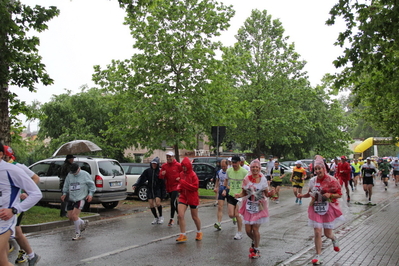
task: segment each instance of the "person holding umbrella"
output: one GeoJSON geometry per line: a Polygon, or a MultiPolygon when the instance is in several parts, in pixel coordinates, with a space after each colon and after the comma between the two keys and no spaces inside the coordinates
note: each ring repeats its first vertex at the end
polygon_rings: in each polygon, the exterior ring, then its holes
{"type": "MultiPolygon", "coordinates": [[[[67,176],[70,171],[71,166],[74,162],[75,156],[71,154],[69,154],[67,155],[63,165],[61,167],[59,174],[59,187],[61,190],[63,189],[65,180],[67,176]]],[[[67,212],[66,209],[66,203],[68,200],[68,194],[66,194],[66,200],[61,202],[60,211],[60,217],[66,217],[67,212]]]]}

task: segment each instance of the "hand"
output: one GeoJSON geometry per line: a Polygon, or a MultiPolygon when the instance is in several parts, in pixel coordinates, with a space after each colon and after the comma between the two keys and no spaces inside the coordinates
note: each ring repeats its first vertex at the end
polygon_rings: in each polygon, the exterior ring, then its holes
{"type": "Polygon", "coordinates": [[[4,209],[0,209],[0,219],[6,221],[12,218],[14,214],[13,214],[11,209],[7,208],[2,208],[4,209]]]}
{"type": "Polygon", "coordinates": [[[86,198],[87,202],[91,202],[92,200],[92,196],[90,195],[89,194],[86,198]]]}
{"type": "Polygon", "coordinates": [[[20,195],[20,199],[23,200],[27,198],[29,196],[25,193],[21,193],[20,195]]]}
{"type": "Polygon", "coordinates": [[[322,195],[329,199],[331,197],[331,193],[325,193],[322,195]]]}
{"type": "Polygon", "coordinates": [[[301,198],[300,199],[304,196],[302,194],[298,193],[297,196],[297,198],[301,198]]]}
{"type": "Polygon", "coordinates": [[[214,191],[216,193],[218,193],[218,188],[214,188],[213,192],[214,191]]]}
{"type": "Polygon", "coordinates": [[[61,197],[61,201],[64,202],[66,195],[62,195],[61,197]]]}
{"type": "Polygon", "coordinates": [[[222,196],[226,196],[226,191],[225,189],[222,193],[222,196]]]}
{"type": "Polygon", "coordinates": [[[180,177],[179,177],[175,179],[177,180],[175,181],[180,181],[180,177]]]}
{"type": "Polygon", "coordinates": [[[164,171],[163,171],[160,173],[164,176],[166,173],[165,169],[164,171]]]}
{"type": "Polygon", "coordinates": [[[133,192],[134,190],[135,192],[136,186],[133,185],[132,188],[133,192]]]}

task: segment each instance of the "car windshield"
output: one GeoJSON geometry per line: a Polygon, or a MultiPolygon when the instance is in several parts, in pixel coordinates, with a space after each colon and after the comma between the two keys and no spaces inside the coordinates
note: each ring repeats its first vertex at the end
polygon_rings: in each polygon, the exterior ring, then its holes
{"type": "Polygon", "coordinates": [[[99,164],[99,170],[102,175],[107,176],[112,176],[123,175],[124,173],[122,168],[117,161],[100,161],[99,164]]]}

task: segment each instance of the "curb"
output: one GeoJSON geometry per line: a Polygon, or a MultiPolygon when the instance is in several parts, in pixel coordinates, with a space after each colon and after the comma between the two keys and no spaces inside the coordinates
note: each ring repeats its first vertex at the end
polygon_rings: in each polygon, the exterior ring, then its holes
{"type": "MultiPolygon", "coordinates": [[[[66,221],[57,221],[45,223],[30,225],[21,225],[21,226],[23,233],[32,233],[45,230],[49,230],[67,226],[72,225],[72,222],[68,220],[64,220],[66,221]]],[[[100,216],[99,214],[95,214],[95,215],[84,217],[83,218],[90,221],[95,221],[100,220],[100,216]]]]}

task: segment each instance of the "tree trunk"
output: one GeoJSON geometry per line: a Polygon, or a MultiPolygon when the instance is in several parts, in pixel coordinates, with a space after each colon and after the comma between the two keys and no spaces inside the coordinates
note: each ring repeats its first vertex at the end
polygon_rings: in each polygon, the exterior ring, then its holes
{"type": "Polygon", "coordinates": [[[10,126],[9,108],[8,97],[8,86],[6,85],[2,85],[2,87],[0,91],[0,143],[5,144],[3,145],[8,145],[11,143],[10,126]]]}

